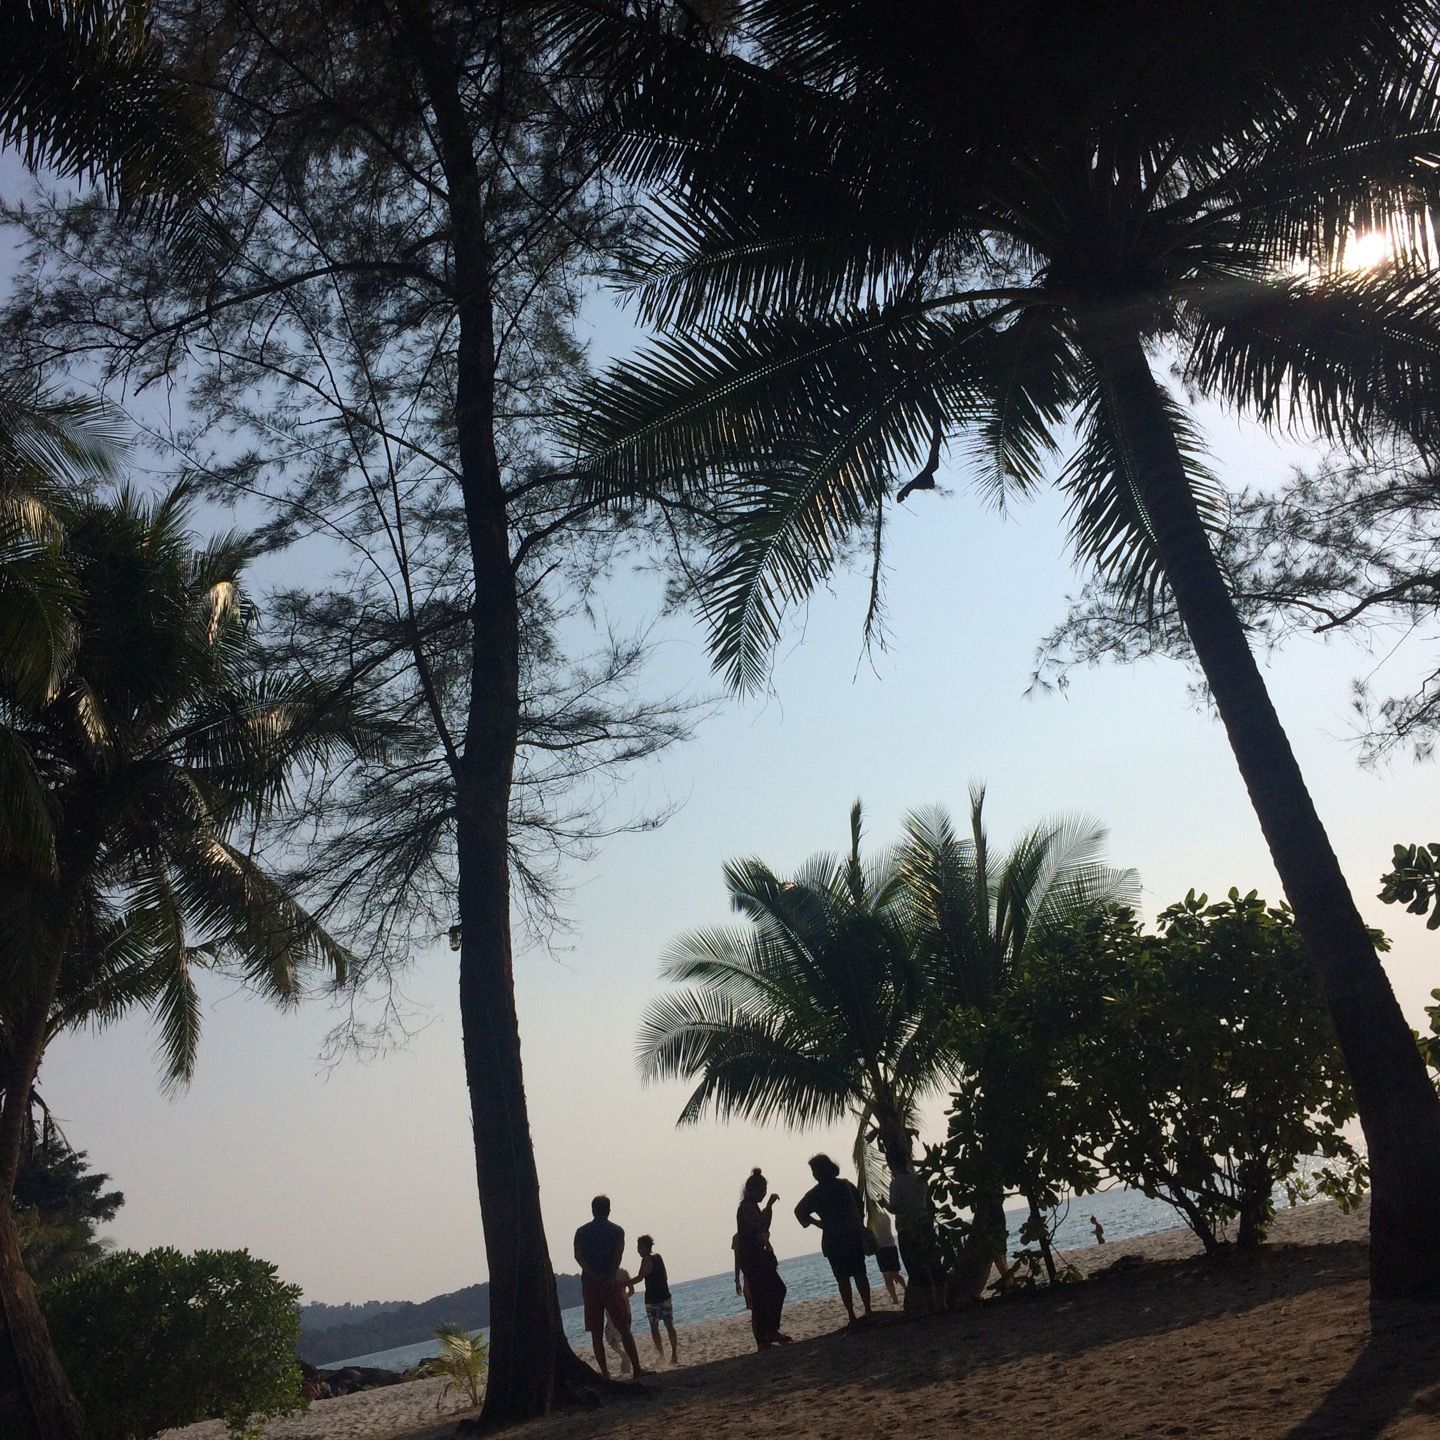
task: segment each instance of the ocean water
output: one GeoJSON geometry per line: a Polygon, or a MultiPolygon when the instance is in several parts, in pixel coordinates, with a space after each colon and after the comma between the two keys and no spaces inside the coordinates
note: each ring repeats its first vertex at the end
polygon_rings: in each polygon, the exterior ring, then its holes
{"type": "MultiPolygon", "coordinates": [[[[1095,1243],[1088,1216],[1095,1215],[1103,1225],[1108,1243],[1175,1227],[1180,1222],[1173,1207],[1131,1190],[1119,1188],[1074,1200],[1057,1230],[1055,1243],[1059,1250],[1084,1248],[1095,1243]]],[[[676,1325],[688,1325],[745,1313],[742,1299],[734,1293],[733,1270],[671,1284],[676,1325]]],[[[835,1284],[827,1262],[818,1253],[780,1261],[779,1270],[788,1287],[787,1304],[835,1295],[835,1284]]],[[[438,1342],[429,1340],[331,1363],[324,1368],[357,1364],[401,1371],[439,1352],[438,1342]]],[[[579,1306],[561,1312],[566,1335],[574,1343],[588,1352],[589,1340],[583,1328],[583,1313],[579,1306]]],[[[644,1329],[643,1308],[638,1294],[632,1302],[637,1323],[644,1329]]],[[[1022,1216],[1010,1210],[1012,1244],[1022,1216]]],[[[882,1284],[871,1260],[872,1282],[877,1288],[882,1284]]],[[[728,1234],[717,1247],[728,1252],[728,1234]]]]}

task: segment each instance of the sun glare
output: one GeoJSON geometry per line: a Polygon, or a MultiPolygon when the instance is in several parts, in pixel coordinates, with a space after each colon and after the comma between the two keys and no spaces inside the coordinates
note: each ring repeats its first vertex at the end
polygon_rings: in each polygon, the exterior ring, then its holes
{"type": "Polygon", "coordinates": [[[1343,258],[1343,269],[1350,272],[1376,269],[1382,266],[1392,257],[1393,249],[1389,236],[1382,231],[1368,231],[1352,236],[1345,246],[1343,258]]]}

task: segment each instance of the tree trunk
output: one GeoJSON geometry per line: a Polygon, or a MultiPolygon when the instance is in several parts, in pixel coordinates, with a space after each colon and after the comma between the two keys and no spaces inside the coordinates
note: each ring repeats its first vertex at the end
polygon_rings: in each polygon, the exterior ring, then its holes
{"type": "Polygon", "coordinates": [[[1440,1292],[1440,1102],[1340,869],[1263,681],[1192,497],[1163,397],[1134,328],[1090,323],[1080,337],[1102,381],[1105,402],[1152,530],[1157,555],[1222,720],[1286,894],[1327,1000],[1355,1093],[1372,1171],[1371,1278],[1377,1296],[1411,1295],[1440,1292]]]}
{"type": "Polygon", "coordinates": [[[1041,1253],[1048,1280],[1052,1286],[1059,1281],[1048,1229],[1045,1223],[1042,1210],[1034,1196],[1026,1195],[1026,1200],[1028,1205],[1030,1226],[1036,1237],[1036,1241],[1041,1253]]]}
{"type": "Polygon", "coordinates": [[[513,981],[510,916],[509,811],[519,717],[519,629],[517,583],[511,559],[507,504],[494,435],[495,338],[485,201],[464,101],[462,77],[425,0],[401,0],[397,7],[403,37],[429,103],[445,178],[454,256],[458,337],[455,418],[462,490],[475,586],[472,625],[470,702],[461,750],[451,760],[456,790],[459,917],[462,925],[459,1001],[490,1288],[489,1366],[483,1411],[486,1421],[511,1422],[546,1413],[559,1394],[596,1378],[565,1342],[541,1211],[538,1178],[528,1118],[513,981]]]}
{"type": "Polygon", "coordinates": [[[22,1261],[13,1205],[13,1192],[29,1116],[30,1097],[45,1043],[45,1025],[58,983],[61,962],[57,954],[36,979],[36,992],[14,1023],[11,1051],[3,1074],[4,1107],[0,1114],[0,1435],[7,1440],[84,1440],[92,1433],[58,1360],[32,1283],[22,1261]]]}
{"type": "Polygon", "coordinates": [[[22,1261],[12,1202],[8,1194],[0,1198],[0,1435],[7,1440],[85,1440],[90,1434],[89,1425],[58,1361],[32,1283],[22,1261]]]}
{"type": "Polygon", "coordinates": [[[1184,1217],[1191,1230],[1201,1241],[1207,1256],[1217,1256],[1221,1251],[1220,1240],[1205,1213],[1190,1197],[1180,1185],[1172,1180],[1167,1180],[1164,1187],[1165,1197],[1184,1217]]]}
{"type": "Polygon", "coordinates": [[[1242,1163],[1237,1176],[1238,1200],[1238,1221],[1236,1244],[1240,1251],[1253,1251],[1263,1243],[1273,1212],[1273,1177],[1270,1164],[1261,1159],[1242,1163]]]}

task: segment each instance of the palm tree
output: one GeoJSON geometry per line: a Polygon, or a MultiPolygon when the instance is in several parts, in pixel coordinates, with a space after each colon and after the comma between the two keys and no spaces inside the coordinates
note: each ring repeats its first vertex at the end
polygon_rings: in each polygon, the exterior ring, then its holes
{"type": "Polygon", "coordinates": [[[878,866],[867,868],[860,857],[861,806],[852,808],[850,853],[813,858],[791,881],[782,881],[759,859],[731,862],[724,871],[732,905],[748,924],[693,932],[677,941],[662,964],[662,977],[680,987],[655,1001],[642,1020],[638,1062],[645,1079],[698,1079],[680,1114],[680,1124],[695,1123],[711,1110],[721,1119],[737,1116],[762,1123],[776,1118],[798,1128],[854,1117],[858,1123],[855,1164],[865,1177],[867,1138],[873,1134],[890,1168],[910,1168],[917,1106],[962,1073],[954,1016],[962,1009],[983,1016],[999,990],[1017,976],[1051,936],[1083,915],[1130,897],[1135,876],[1099,864],[1105,830],[1086,819],[1053,819],[1034,828],[1001,856],[992,855],[983,824],[984,790],[972,790],[972,837],[962,841],[942,809],[910,816],[902,844],[878,866]]]}
{"type": "Polygon", "coordinates": [[[723,870],[733,906],[747,924],[696,931],[677,940],[662,963],[662,978],[682,987],[655,1000],[643,1018],[637,1059],[645,1079],[699,1079],[678,1120],[693,1124],[711,1110],[721,1119],[737,1116],[762,1123],[775,1119],[800,1128],[850,1118],[857,1120],[856,1166],[864,1176],[866,1139],[873,1127],[887,1158],[909,1157],[917,1104],[940,1090],[952,1067],[945,1028],[932,1023],[932,990],[893,906],[899,877],[889,864],[867,868],[860,855],[862,811],[858,800],[851,812],[851,846],[847,856],[815,856],[790,880],[781,880],[758,858],[731,862],[723,870]]]}
{"type": "Polygon", "coordinates": [[[703,495],[722,519],[721,546],[705,590],[717,661],[739,687],[762,684],[783,606],[813,589],[864,532],[880,543],[885,503],[933,486],[947,440],[971,443],[998,498],[1036,490],[1063,439],[1075,447],[1060,474],[1077,551],[1123,588],[1142,619],[1159,586],[1168,587],[1207,681],[1334,1020],[1355,1088],[1373,1172],[1372,1280],[1382,1294],[1440,1288],[1440,1109],[1257,667],[1206,533],[1216,493],[1185,405],[1154,368],[1174,363],[1186,387],[1270,426],[1302,424],[1329,441],[1365,446],[1386,426],[1433,445],[1440,362],[1432,241],[1440,205],[1440,87],[1435,84],[1437,8],[1432,1],[1073,6],[1058,0],[923,0],[901,7],[862,1],[752,0],[734,7],[737,45],[697,24],[670,32],[599,0],[556,0],[556,27],[575,63],[609,70],[614,162],[657,190],[655,251],[639,269],[642,313],[668,334],[584,398],[579,440],[597,491],[703,495]],[[1388,263],[1355,269],[1355,240],[1373,230],[1387,237],[1388,263]]]}
{"type": "Polygon", "coordinates": [[[1133,903],[1139,895],[1135,871],[1112,869],[1101,860],[1108,832],[1097,822],[1081,815],[1060,815],[1043,820],[998,855],[991,846],[984,820],[985,787],[977,785],[970,790],[969,836],[961,835],[944,809],[938,807],[910,815],[894,860],[898,882],[894,900],[926,972],[943,984],[946,1007],[986,1011],[996,993],[1026,971],[1032,959],[1064,931],[1097,910],[1133,903]]]}
{"type": "MultiPolygon", "coordinates": [[[[963,837],[943,808],[910,815],[894,860],[898,881],[894,901],[921,968],[937,984],[937,1008],[943,1016],[965,1018],[967,1033],[985,1035],[985,1023],[1006,991],[1025,978],[1034,960],[1062,933],[1096,911],[1132,903],[1139,897],[1135,871],[1111,869],[1101,861],[1107,831],[1088,817],[1067,814],[1046,819],[1021,836],[1003,854],[992,850],[984,820],[985,787],[971,788],[969,835],[963,837]]],[[[1003,1193],[999,1187],[976,1197],[975,1212],[982,1225],[980,1285],[991,1260],[1004,1257],[1006,1245],[1003,1193]]],[[[961,1066],[959,1082],[990,1093],[994,1087],[986,1066],[995,1059],[991,1047],[959,1044],[954,1051],[961,1066]]]]}
{"type": "Polygon", "coordinates": [[[135,1005],[155,1014],[169,1078],[183,1082],[193,1068],[201,1018],[193,971],[218,967],[285,1005],[298,1001],[311,974],[342,980],[350,957],[269,875],[248,850],[247,835],[289,797],[290,778],[371,742],[343,699],[318,692],[307,680],[264,672],[250,638],[254,613],[241,588],[246,549],[230,536],[195,549],[182,489],[150,506],[124,491],[116,499],[58,502],[52,513],[63,529],[57,557],[73,587],[64,667],[38,694],[25,671],[0,660],[0,792],[26,800],[0,817],[0,1137],[0,1408],[8,1434],[74,1437],[86,1428],[57,1364],[19,1254],[12,1191],[29,1121],[34,1080],[48,1043],[62,1028],[109,1021],[135,1005]]]}
{"type": "Polygon", "coordinates": [[[47,169],[63,177],[102,182],[115,191],[122,205],[174,217],[202,202],[214,180],[219,154],[200,93],[168,70],[149,30],[146,5],[128,0],[29,0],[0,8],[0,141],[19,150],[28,169],[47,169]]]}

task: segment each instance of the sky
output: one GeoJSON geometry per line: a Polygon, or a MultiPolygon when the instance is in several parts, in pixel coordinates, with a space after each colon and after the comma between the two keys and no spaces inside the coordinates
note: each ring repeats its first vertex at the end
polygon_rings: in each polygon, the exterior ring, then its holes
{"type": "MultiPolygon", "coordinates": [[[[573,1269],[570,1237],[600,1190],[629,1234],[653,1232],[676,1280],[727,1269],[737,1193],[751,1165],[762,1165],[785,1202],[809,1188],[805,1159],[818,1148],[846,1156],[854,1134],[843,1128],[801,1134],[737,1123],[675,1128],[685,1087],[641,1085],[633,1061],[639,1015],[658,991],[657,966],[668,942],[687,929],[729,920],[720,870],[727,858],[754,854],[784,872],[818,851],[843,849],[850,803],[863,798],[870,843],[889,844],[910,809],[939,802],[963,817],[970,783],[985,781],[990,836],[1000,843],[1054,811],[1081,810],[1109,826],[1109,861],[1138,870],[1149,916],[1193,887],[1217,896],[1233,885],[1279,900],[1279,887],[1220,726],[1193,698],[1193,673],[1169,660],[1077,672],[1067,692],[1026,695],[1038,639],[1060,620],[1078,580],[1065,547],[1059,500],[1051,493],[1000,518],[968,492],[963,457],[942,474],[947,494],[917,494],[895,514],[888,551],[889,649],[863,654],[864,576],[841,577],[798,617],[777,657],[772,694],[757,702],[724,701],[695,737],[634,776],[617,803],[628,809],[676,801],[679,811],[659,832],[620,836],[572,874],[571,929],[555,950],[518,956],[515,978],[548,1241],[557,1269],[573,1269]]],[[[152,1036],[143,1018],[59,1040],[44,1063],[42,1090],[70,1137],[127,1195],[111,1234],[121,1247],[249,1248],[315,1300],[419,1299],[485,1278],[456,1003],[456,958],[442,942],[416,951],[403,982],[412,1024],[408,1043],[373,1061],[323,1062],[324,1039],[339,1017],[324,1001],[283,1015],[226,987],[210,986],[198,1073],[184,1094],[162,1095],[152,1036]]],[[[1412,1024],[1440,979],[1435,934],[1374,897],[1394,842],[1432,839],[1440,771],[1403,758],[1378,771],[1358,766],[1348,695],[1357,674],[1397,691],[1431,659],[1422,638],[1390,655],[1315,637],[1265,661],[1266,677],[1364,915],[1395,940],[1385,964],[1412,1024]]],[[[1203,417],[1220,473],[1232,483],[1276,481],[1303,454],[1209,411],[1203,417]]],[[[664,625],[650,675],[655,690],[717,691],[696,624],[681,617],[664,625]]],[[[622,626],[643,622],[657,602],[653,578],[625,573],[606,592],[607,619],[622,626]]],[[[815,1249],[782,1202],[774,1240],[782,1257],[815,1249]]],[[[943,1135],[943,1105],[925,1115],[926,1138],[943,1135]]],[[[600,321],[600,348],[617,348],[620,330],[600,321]]]]}

